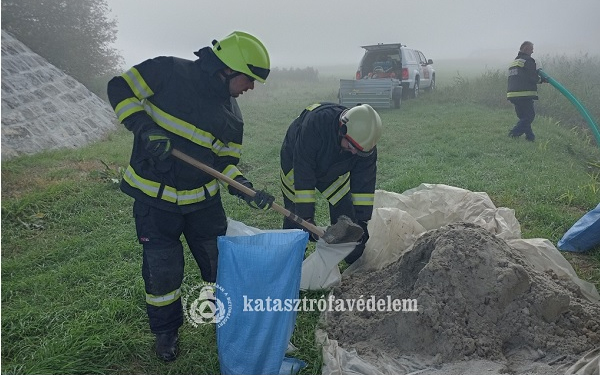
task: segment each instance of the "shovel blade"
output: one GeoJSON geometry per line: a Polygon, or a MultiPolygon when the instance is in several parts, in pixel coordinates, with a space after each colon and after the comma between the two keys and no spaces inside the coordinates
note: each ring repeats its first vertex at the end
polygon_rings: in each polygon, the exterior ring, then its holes
{"type": "Polygon", "coordinates": [[[357,224],[353,222],[349,217],[342,215],[335,224],[328,227],[321,238],[326,242],[330,244],[336,244],[354,242],[358,242],[362,237],[364,233],[363,229],[357,224]]]}

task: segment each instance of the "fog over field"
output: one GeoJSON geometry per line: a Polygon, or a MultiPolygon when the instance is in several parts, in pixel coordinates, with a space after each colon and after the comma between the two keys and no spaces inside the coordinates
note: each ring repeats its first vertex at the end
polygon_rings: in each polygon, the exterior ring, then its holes
{"type": "Polygon", "coordinates": [[[592,55],[600,55],[600,0],[506,0],[500,1],[478,0],[438,0],[422,1],[384,0],[373,2],[349,0],[303,0],[299,1],[265,0],[246,1],[234,0],[225,2],[184,0],[157,1],[137,0],[107,0],[113,15],[118,21],[118,39],[115,45],[124,57],[127,67],[157,55],[171,55],[194,59],[192,52],[236,30],[247,31],[259,37],[269,50],[274,67],[298,67],[343,64],[357,64],[363,52],[361,45],[398,42],[420,49],[432,60],[465,58],[509,61],[514,58],[521,42],[531,40],[535,45],[534,57],[546,55],[588,53],[592,55]]]}

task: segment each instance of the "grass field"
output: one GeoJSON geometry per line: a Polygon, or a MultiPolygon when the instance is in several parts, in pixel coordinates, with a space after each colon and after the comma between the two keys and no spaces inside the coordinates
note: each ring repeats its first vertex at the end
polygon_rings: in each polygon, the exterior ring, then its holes
{"type": "MultiPolygon", "coordinates": [[[[181,330],[180,356],[174,363],[164,364],[153,356],[153,337],[148,330],[141,267],[141,247],[137,244],[131,210],[132,200],[120,192],[114,181],[127,166],[132,136],[122,128],[103,141],[80,149],[49,152],[2,162],[2,374],[202,374],[219,372],[214,327],[207,325],[195,328],[186,322],[181,330]]],[[[401,110],[380,110],[385,129],[379,147],[378,188],[399,193],[423,183],[439,183],[487,193],[497,207],[514,208],[525,238],[542,237],[556,243],[575,221],[600,202],[600,149],[579,118],[548,86],[540,88],[539,115],[533,125],[537,138],[535,143],[510,139],[506,135],[515,122],[514,109],[504,100],[505,80],[504,72],[483,70],[474,75],[451,76],[455,68],[437,66],[438,75],[446,72],[439,91],[403,102],[401,110]]],[[[257,188],[270,190],[281,204],[277,186],[279,148],[288,124],[308,105],[317,101],[337,101],[338,76],[323,76],[318,83],[289,82],[275,77],[268,84],[246,94],[239,100],[246,120],[244,147],[241,168],[257,188]]],[[[295,356],[309,363],[301,374],[319,374],[321,367],[320,349],[314,344],[314,331],[319,322],[316,313],[300,313],[292,341],[300,349],[295,356]]],[[[578,90],[576,94],[598,120],[600,113],[599,74],[569,79],[570,71],[562,66],[547,65],[544,70],[578,90]]],[[[262,229],[280,228],[281,216],[273,211],[257,213],[227,194],[223,199],[228,217],[262,229]]],[[[564,254],[582,277],[600,287],[600,247],[585,254],[564,254]]],[[[201,281],[193,258],[187,253],[185,286],[192,287],[201,281]]],[[[317,224],[327,225],[325,206],[321,200],[317,224]]],[[[598,66],[597,58],[583,61],[590,71],[598,66]]]]}

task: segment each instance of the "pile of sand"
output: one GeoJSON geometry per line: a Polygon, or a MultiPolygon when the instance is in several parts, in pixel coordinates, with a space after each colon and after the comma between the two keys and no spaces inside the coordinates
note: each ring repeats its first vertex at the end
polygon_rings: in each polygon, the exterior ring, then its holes
{"type": "Polygon", "coordinates": [[[345,349],[355,348],[361,357],[374,358],[382,354],[395,358],[410,354],[430,356],[438,363],[473,360],[509,361],[512,357],[547,363],[573,362],[584,352],[600,344],[600,306],[582,297],[577,286],[571,282],[560,280],[552,273],[541,273],[533,269],[524,258],[502,240],[477,225],[465,223],[456,223],[426,233],[396,262],[381,270],[344,279],[341,286],[333,290],[336,299],[367,298],[373,296],[377,299],[417,299],[418,312],[333,311],[326,316],[328,336],[345,349]]]}

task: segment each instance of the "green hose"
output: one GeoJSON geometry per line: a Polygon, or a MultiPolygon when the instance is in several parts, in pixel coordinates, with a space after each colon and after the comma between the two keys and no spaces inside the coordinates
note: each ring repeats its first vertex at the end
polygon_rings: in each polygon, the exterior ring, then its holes
{"type": "Polygon", "coordinates": [[[547,74],[542,69],[538,69],[538,75],[547,81],[553,86],[561,92],[579,111],[583,116],[594,134],[599,147],[600,147],[600,133],[596,124],[590,115],[585,108],[575,97],[575,96],[558,82],[547,74]]]}

